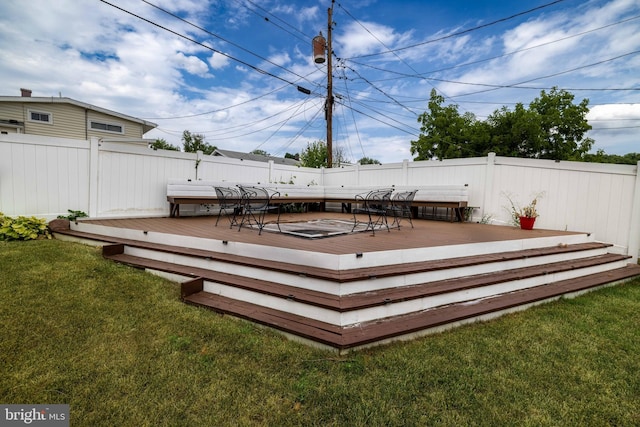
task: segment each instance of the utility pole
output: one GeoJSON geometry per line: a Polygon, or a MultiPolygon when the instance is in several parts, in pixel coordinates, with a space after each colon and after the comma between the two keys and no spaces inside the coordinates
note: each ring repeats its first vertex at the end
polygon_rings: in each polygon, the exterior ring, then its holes
{"type": "MultiPolygon", "coordinates": [[[[312,40],[312,44],[314,60],[315,64],[321,64],[325,62],[325,54],[327,65],[327,96],[325,102],[325,107],[327,158],[327,167],[331,168],[333,163],[332,136],[332,115],[334,103],[332,77],[332,25],[333,27],[332,14],[335,0],[332,0],[331,6],[328,10],[328,26],[327,24],[328,35],[326,41],[322,35],[322,32],[312,40]]],[[[301,88],[297,88],[302,92],[301,88]]]]}
{"type": "Polygon", "coordinates": [[[327,96],[325,104],[326,129],[327,145],[327,167],[331,169],[333,160],[332,143],[332,115],[334,102],[332,84],[332,25],[333,27],[332,17],[333,7],[335,0],[332,0],[331,6],[328,10],[328,26],[327,49],[327,96]]]}

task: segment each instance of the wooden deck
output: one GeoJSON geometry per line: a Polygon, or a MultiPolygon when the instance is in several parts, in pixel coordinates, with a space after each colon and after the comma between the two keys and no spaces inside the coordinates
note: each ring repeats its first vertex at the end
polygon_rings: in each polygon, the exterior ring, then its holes
{"type": "MultiPolygon", "coordinates": [[[[247,228],[229,228],[229,221],[223,217],[216,228],[214,216],[197,217],[83,220],[55,230],[56,235],[102,242],[104,256],[115,261],[166,274],[181,282],[182,299],[186,302],[262,324],[311,343],[343,351],[418,336],[453,325],[492,317],[565,295],[575,294],[640,275],[640,266],[627,264],[627,256],[608,252],[610,245],[595,241],[590,234],[536,229],[527,231],[512,227],[415,219],[413,229],[406,219],[400,229],[356,233],[316,239],[302,237],[247,228]]],[[[302,221],[321,218],[353,221],[353,215],[333,212],[282,215],[281,222],[302,221]]]]}
{"type": "MultiPolygon", "coordinates": [[[[89,220],[91,224],[188,236],[232,242],[249,243],[263,246],[276,247],[338,255],[357,253],[443,246],[537,238],[541,237],[577,235],[578,233],[535,229],[531,230],[521,230],[517,228],[473,223],[460,223],[415,219],[413,230],[407,220],[402,221],[400,229],[392,228],[390,232],[378,231],[374,236],[369,232],[337,236],[318,239],[310,239],[270,232],[264,232],[259,236],[257,230],[244,227],[239,231],[237,227],[230,229],[228,220],[223,217],[216,228],[215,217],[199,216],[200,217],[105,219],[89,220]]],[[[322,218],[352,221],[354,215],[331,212],[313,212],[281,215],[281,222],[301,221],[322,218]]]]}

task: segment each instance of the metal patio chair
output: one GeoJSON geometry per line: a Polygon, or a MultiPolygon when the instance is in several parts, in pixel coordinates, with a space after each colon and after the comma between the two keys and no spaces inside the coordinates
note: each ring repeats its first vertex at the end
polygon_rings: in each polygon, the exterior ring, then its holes
{"type": "Polygon", "coordinates": [[[358,221],[356,214],[367,215],[368,219],[367,226],[364,231],[371,230],[375,236],[375,229],[384,226],[390,231],[387,219],[387,212],[389,208],[391,195],[393,189],[372,190],[365,195],[356,195],[355,199],[355,203],[360,206],[352,210],[354,215],[354,225],[352,231],[354,231],[358,225],[365,221],[358,221]]]}
{"type": "Polygon", "coordinates": [[[281,231],[279,225],[280,211],[279,206],[272,205],[272,200],[275,196],[279,196],[280,192],[270,192],[266,189],[261,187],[251,187],[239,186],[239,190],[241,194],[241,203],[243,212],[242,219],[238,227],[238,232],[246,224],[250,226],[255,225],[259,230],[260,236],[265,224],[265,218],[267,213],[272,212],[277,212],[278,216],[276,222],[279,231],[281,231]]]}
{"type": "Polygon", "coordinates": [[[397,226],[398,230],[400,227],[400,222],[401,218],[408,218],[408,219],[413,229],[412,217],[413,217],[411,209],[412,202],[418,190],[411,191],[407,191],[395,193],[392,198],[391,201],[390,211],[394,218],[394,220],[391,226],[397,226]]]}
{"type": "Polygon", "coordinates": [[[234,225],[238,225],[237,216],[242,213],[241,200],[241,195],[239,190],[235,188],[225,187],[215,187],[219,208],[220,208],[215,225],[216,227],[223,212],[226,214],[229,219],[231,229],[234,225]],[[233,213],[230,217],[229,212],[233,213]]]}

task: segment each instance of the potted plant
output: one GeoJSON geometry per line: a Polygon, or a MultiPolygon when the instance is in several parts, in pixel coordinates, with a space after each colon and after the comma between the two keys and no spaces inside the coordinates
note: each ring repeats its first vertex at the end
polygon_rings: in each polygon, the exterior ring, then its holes
{"type": "Polygon", "coordinates": [[[529,204],[522,208],[517,207],[514,203],[511,198],[508,198],[511,205],[510,211],[514,225],[519,225],[521,229],[528,230],[532,230],[536,219],[539,215],[537,208],[537,203],[540,196],[537,194],[529,204]]]}

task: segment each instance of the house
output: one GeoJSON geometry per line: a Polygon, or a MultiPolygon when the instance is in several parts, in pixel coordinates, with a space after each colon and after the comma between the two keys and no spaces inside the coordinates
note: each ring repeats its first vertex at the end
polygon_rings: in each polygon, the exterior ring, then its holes
{"type": "Polygon", "coordinates": [[[0,96],[0,134],[18,133],[63,138],[88,140],[92,137],[105,138],[113,140],[125,140],[129,142],[147,144],[143,140],[143,135],[156,127],[155,123],[150,122],[89,104],[66,97],[31,97],[32,90],[21,89],[21,96],[0,96]]]}
{"type": "Polygon", "coordinates": [[[273,161],[275,163],[279,164],[283,164],[293,166],[299,166],[301,161],[291,158],[286,158],[270,156],[260,155],[262,154],[247,153],[227,150],[216,149],[212,154],[213,156],[217,156],[242,160],[247,160],[263,162],[273,161]]]}

